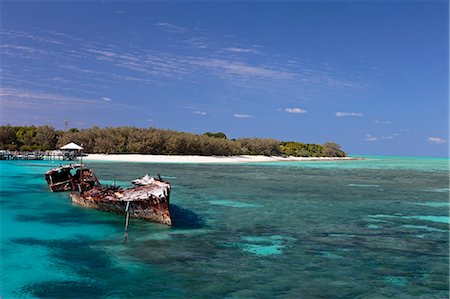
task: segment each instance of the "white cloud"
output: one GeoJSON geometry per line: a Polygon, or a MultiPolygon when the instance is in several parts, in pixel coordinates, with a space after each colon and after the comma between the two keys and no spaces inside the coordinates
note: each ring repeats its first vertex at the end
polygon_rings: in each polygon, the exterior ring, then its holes
{"type": "Polygon", "coordinates": [[[297,108],[285,108],[285,111],[289,113],[306,113],[307,111],[303,109],[297,108]]]}
{"type": "Polygon", "coordinates": [[[437,144],[443,144],[447,142],[445,139],[437,137],[428,137],[427,141],[430,143],[437,144]]]}
{"type": "Polygon", "coordinates": [[[234,114],[233,116],[236,118],[249,118],[253,117],[251,115],[243,114],[234,114]]]}
{"type": "Polygon", "coordinates": [[[335,115],[337,117],[359,117],[363,116],[363,114],[359,112],[336,112],[335,115]]]}
{"type": "Polygon", "coordinates": [[[193,114],[204,115],[208,114],[207,113],[202,111],[194,111],[193,114]]]}
{"type": "Polygon", "coordinates": [[[108,102],[112,101],[112,99],[107,97],[103,97],[100,99],[104,99],[103,100],[108,102]]]}

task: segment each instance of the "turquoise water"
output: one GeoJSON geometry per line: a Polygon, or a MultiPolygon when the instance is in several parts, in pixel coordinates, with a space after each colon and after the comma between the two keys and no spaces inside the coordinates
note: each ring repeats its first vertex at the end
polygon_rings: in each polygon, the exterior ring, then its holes
{"type": "Polygon", "coordinates": [[[1,298],[328,298],[449,298],[449,210],[448,159],[371,157],[362,161],[265,163],[224,165],[125,163],[88,163],[102,181],[124,185],[139,175],[160,173],[172,183],[171,204],[174,228],[132,219],[127,243],[123,239],[123,216],[72,206],[67,193],[49,193],[42,174],[55,165],[48,161],[1,161],[1,298]]]}

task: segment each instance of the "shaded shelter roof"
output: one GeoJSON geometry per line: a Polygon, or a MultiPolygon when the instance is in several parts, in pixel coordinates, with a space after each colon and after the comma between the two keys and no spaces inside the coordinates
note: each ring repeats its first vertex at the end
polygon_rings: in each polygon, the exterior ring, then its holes
{"type": "Polygon", "coordinates": [[[72,142],[70,143],[65,145],[60,148],[62,150],[80,150],[84,149],[80,146],[72,142]]]}

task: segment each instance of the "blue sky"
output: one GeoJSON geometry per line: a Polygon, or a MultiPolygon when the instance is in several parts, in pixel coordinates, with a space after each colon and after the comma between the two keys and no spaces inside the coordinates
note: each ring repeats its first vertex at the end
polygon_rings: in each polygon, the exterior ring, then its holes
{"type": "Polygon", "coordinates": [[[190,132],[223,131],[231,138],[250,137],[266,137],[315,143],[335,141],[351,154],[448,156],[448,27],[448,1],[369,1],[347,2],[342,1],[232,2],[147,2],[143,1],[15,2],[2,1],[1,18],[1,123],[14,125],[49,124],[61,129],[67,119],[70,127],[116,126],[158,127],[190,132]]]}

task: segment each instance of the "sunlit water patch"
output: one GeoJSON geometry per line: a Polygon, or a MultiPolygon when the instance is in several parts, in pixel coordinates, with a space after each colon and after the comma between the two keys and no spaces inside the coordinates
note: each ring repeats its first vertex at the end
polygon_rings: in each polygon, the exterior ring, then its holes
{"type": "Polygon", "coordinates": [[[291,242],[296,239],[291,237],[276,235],[270,236],[249,236],[241,237],[241,242],[222,243],[221,245],[227,247],[231,247],[240,248],[244,251],[259,256],[265,256],[281,254],[283,253],[283,249],[291,242]]]}

